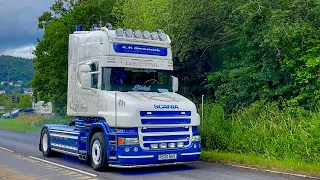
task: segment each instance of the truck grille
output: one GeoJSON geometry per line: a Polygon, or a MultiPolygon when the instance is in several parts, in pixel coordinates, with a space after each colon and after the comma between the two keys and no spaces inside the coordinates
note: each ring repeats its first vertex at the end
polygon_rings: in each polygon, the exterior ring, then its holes
{"type": "Polygon", "coordinates": [[[157,150],[174,149],[187,147],[191,144],[191,140],[192,128],[190,125],[191,121],[191,111],[141,111],[140,114],[142,127],[139,130],[139,134],[140,144],[143,149],[150,150],[157,150]],[[156,144],[160,145],[167,144],[167,148],[163,148],[153,149],[151,148],[151,144],[155,145],[156,144]],[[183,143],[183,147],[178,147],[178,143],[183,143]],[[176,146],[174,147],[169,147],[169,144],[176,146]]]}

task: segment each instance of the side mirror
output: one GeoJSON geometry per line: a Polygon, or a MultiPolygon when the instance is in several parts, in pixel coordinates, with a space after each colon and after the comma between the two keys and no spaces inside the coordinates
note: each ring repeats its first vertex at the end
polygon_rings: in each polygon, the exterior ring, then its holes
{"type": "Polygon", "coordinates": [[[89,65],[85,64],[86,65],[82,65],[80,68],[81,75],[83,73],[87,73],[91,71],[91,69],[89,65]]]}
{"type": "Polygon", "coordinates": [[[178,78],[174,76],[172,76],[172,84],[173,92],[177,92],[178,91],[178,87],[179,81],[178,83],[178,78]]]}
{"type": "Polygon", "coordinates": [[[86,89],[90,89],[91,87],[91,72],[90,74],[91,69],[89,65],[82,65],[80,68],[81,80],[80,78],[81,82],[81,88],[86,89]]]}

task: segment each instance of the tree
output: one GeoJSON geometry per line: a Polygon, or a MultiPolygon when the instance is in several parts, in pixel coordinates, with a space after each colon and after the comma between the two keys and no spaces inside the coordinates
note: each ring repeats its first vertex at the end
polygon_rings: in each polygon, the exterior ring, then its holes
{"type": "Polygon", "coordinates": [[[56,0],[54,4],[51,7],[51,12],[45,12],[41,17],[40,15],[38,28],[44,28],[44,35],[42,40],[38,40],[38,44],[34,53],[36,57],[34,61],[36,72],[32,80],[31,85],[35,88],[35,92],[41,100],[53,102],[54,108],[58,113],[62,114],[66,113],[67,91],[68,56],[68,35],[74,32],[76,25],[81,24],[85,30],[89,30],[93,24],[99,24],[100,18],[104,22],[114,23],[117,21],[112,14],[114,0],[99,0],[95,1],[85,0],[80,1],[70,0],[56,0]]]}

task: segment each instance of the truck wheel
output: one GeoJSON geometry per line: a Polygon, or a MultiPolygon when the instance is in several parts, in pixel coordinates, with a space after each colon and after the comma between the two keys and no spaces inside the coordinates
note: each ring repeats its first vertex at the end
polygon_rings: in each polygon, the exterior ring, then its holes
{"type": "Polygon", "coordinates": [[[40,143],[41,145],[41,150],[44,156],[47,157],[51,157],[55,154],[54,153],[49,147],[50,140],[50,136],[47,128],[46,128],[42,130],[41,135],[40,143]]]}
{"type": "Polygon", "coordinates": [[[107,152],[105,138],[102,132],[98,132],[93,135],[93,136],[90,143],[90,161],[93,168],[97,171],[101,171],[105,170],[105,169],[108,164],[107,156],[107,152]]]}

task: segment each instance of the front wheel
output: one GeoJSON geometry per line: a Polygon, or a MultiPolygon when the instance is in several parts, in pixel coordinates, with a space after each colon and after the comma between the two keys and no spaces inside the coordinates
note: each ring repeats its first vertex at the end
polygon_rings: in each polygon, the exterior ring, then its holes
{"type": "Polygon", "coordinates": [[[108,164],[107,156],[107,152],[106,147],[105,138],[102,132],[98,132],[93,135],[93,136],[90,143],[90,161],[93,168],[97,171],[104,171],[108,164]]]}
{"type": "Polygon", "coordinates": [[[49,129],[44,128],[46,129],[43,129],[41,133],[41,137],[40,141],[41,149],[42,152],[45,157],[51,157],[55,154],[54,153],[49,147],[50,140],[50,136],[48,130],[49,129]]]}

